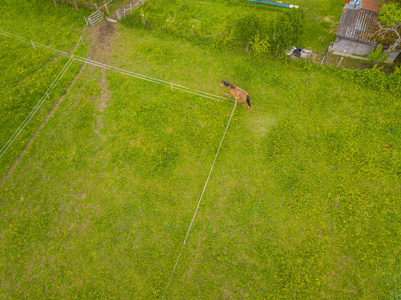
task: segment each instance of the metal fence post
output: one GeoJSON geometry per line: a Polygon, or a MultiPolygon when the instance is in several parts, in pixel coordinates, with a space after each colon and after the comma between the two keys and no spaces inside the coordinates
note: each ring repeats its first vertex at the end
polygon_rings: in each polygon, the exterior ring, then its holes
{"type": "Polygon", "coordinates": [[[333,46],[335,42],[332,42],[332,44],[331,42],[327,48],[326,52],[320,64],[324,64],[323,63],[326,57],[330,50],[330,47],[334,47],[333,46]]]}

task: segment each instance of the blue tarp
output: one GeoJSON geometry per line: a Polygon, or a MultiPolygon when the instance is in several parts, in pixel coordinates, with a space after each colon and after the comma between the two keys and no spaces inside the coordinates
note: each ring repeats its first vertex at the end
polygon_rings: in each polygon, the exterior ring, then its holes
{"type": "Polygon", "coordinates": [[[263,0],[247,0],[250,1],[255,2],[268,4],[277,6],[289,8],[294,8],[292,7],[298,8],[298,6],[287,4],[280,3],[271,1],[263,0]]]}

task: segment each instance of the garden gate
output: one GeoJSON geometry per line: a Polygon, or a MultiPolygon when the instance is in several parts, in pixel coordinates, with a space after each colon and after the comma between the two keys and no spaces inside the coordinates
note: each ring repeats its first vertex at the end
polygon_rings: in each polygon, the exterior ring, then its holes
{"type": "Polygon", "coordinates": [[[98,7],[95,3],[96,9],[96,11],[86,18],[85,19],[87,25],[91,25],[92,27],[101,22],[104,18],[104,12],[109,13],[108,9],[107,4],[109,4],[111,1],[107,3],[100,7],[98,7]]]}

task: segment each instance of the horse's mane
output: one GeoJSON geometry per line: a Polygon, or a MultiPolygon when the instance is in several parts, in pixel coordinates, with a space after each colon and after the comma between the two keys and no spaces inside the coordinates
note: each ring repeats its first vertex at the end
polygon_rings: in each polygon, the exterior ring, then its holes
{"type": "Polygon", "coordinates": [[[226,86],[230,86],[231,88],[235,88],[235,86],[229,82],[223,80],[224,85],[226,86]]]}

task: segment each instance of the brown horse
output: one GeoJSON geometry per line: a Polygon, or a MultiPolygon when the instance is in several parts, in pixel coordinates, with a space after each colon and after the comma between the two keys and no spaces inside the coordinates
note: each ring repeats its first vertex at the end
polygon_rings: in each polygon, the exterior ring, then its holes
{"type": "Polygon", "coordinates": [[[240,98],[242,102],[241,101],[241,105],[244,105],[245,101],[250,109],[251,107],[249,94],[245,91],[240,88],[235,86],[232,84],[228,82],[223,80],[220,84],[222,86],[226,86],[228,87],[228,91],[226,94],[227,96],[230,92],[234,97],[237,102],[239,97],[240,98]]]}

